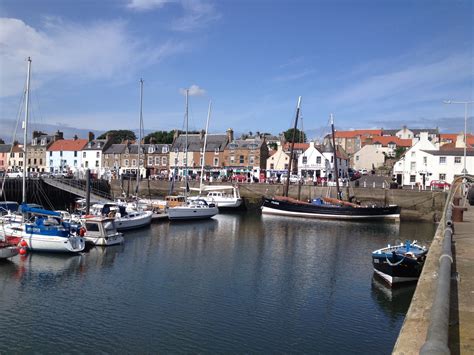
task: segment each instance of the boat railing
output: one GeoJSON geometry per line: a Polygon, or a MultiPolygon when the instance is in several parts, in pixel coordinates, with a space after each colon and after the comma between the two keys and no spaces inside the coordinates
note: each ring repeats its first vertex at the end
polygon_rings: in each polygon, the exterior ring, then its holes
{"type": "Polygon", "coordinates": [[[474,181],[474,176],[466,174],[465,181],[463,176],[458,177],[454,180],[448,195],[445,206],[443,223],[445,228],[441,255],[439,258],[439,264],[437,272],[438,276],[437,283],[432,306],[431,307],[430,321],[425,342],[420,350],[420,354],[451,354],[448,346],[449,334],[449,317],[450,303],[451,281],[451,267],[453,262],[452,249],[453,221],[452,223],[453,203],[454,197],[460,188],[465,188],[468,182],[472,184],[474,181]]]}

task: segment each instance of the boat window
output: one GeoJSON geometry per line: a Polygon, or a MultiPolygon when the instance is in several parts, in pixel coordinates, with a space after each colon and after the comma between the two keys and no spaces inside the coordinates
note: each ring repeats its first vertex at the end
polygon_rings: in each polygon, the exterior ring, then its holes
{"type": "Polygon", "coordinates": [[[86,223],[86,230],[88,231],[97,232],[99,231],[99,227],[98,224],[94,223],[86,223]]]}
{"type": "Polygon", "coordinates": [[[115,227],[113,222],[106,222],[104,225],[104,227],[106,231],[110,231],[115,230],[115,227]]]}

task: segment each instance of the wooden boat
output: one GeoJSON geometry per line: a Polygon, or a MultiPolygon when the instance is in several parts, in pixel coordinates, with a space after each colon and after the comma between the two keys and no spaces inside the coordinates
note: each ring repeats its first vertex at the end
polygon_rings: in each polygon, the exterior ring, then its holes
{"type": "Polygon", "coordinates": [[[420,275],[425,261],[428,250],[426,246],[421,246],[414,240],[411,244],[408,240],[405,244],[403,243],[393,246],[388,245],[387,247],[376,250],[372,252],[372,261],[375,273],[381,277],[391,285],[412,281],[416,281],[420,275]]]}

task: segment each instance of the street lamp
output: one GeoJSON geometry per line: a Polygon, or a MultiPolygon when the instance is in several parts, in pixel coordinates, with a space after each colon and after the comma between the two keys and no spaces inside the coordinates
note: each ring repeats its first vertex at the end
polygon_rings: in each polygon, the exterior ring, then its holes
{"type": "Polygon", "coordinates": [[[464,104],[465,108],[465,112],[464,139],[464,167],[462,171],[463,176],[465,179],[467,172],[468,174],[466,167],[466,158],[467,138],[467,119],[468,105],[474,103],[474,101],[457,101],[447,100],[443,102],[446,104],[464,104]]]}

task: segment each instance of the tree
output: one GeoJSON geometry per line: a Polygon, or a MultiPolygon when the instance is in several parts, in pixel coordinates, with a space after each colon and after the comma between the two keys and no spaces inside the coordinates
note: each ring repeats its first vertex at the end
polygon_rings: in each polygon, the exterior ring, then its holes
{"type": "Polygon", "coordinates": [[[4,140],[1,138],[0,139],[0,144],[5,144],[4,140]]]}
{"type": "MultiPolygon", "coordinates": [[[[296,131],[295,139],[295,143],[304,142],[308,141],[307,140],[306,134],[302,131],[297,128],[296,131]]],[[[293,140],[293,133],[294,129],[292,128],[284,132],[283,133],[287,142],[292,142],[293,140]]]]}
{"type": "Polygon", "coordinates": [[[276,142],[271,142],[273,143],[269,143],[268,146],[270,148],[274,150],[277,150],[278,148],[278,146],[276,142]]]}
{"type": "Polygon", "coordinates": [[[136,140],[136,136],[134,132],[130,130],[109,130],[97,138],[100,139],[106,139],[107,134],[111,137],[113,145],[114,144],[118,144],[125,140],[136,140]]]}
{"type": "Polygon", "coordinates": [[[396,159],[400,159],[403,154],[404,154],[407,149],[406,147],[397,147],[395,150],[395,157],[396,159]]]}
{"type": "Polygon", "coordinates": [[[151,133],[147,135],[144,139],[146,144],[150,143],[150,139],[154,137],[154,143],[157,144],[169,144],[173,143],[174,131],[157,131],[151,133]]]}

